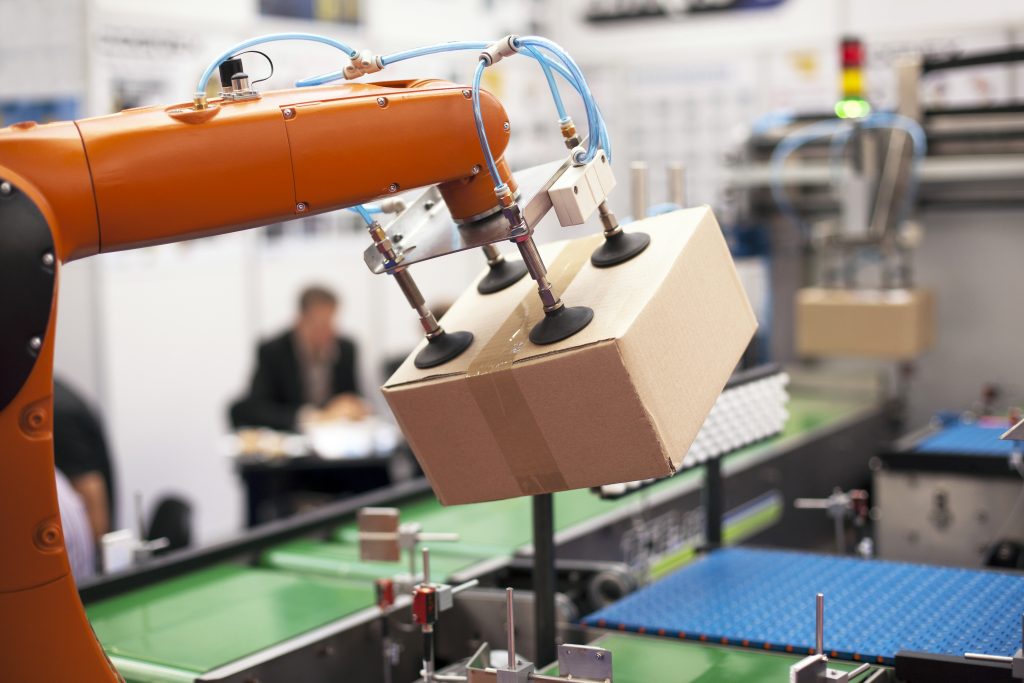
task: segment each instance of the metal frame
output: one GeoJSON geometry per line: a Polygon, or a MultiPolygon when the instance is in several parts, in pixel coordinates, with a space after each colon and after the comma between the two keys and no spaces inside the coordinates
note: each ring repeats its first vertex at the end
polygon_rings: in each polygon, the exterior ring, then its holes
{"type": "MultiPolygon", "coordinates": [[[[459,224],[453,220],[438,188],[434,185],[420,194],[386,229],[387,236],[405,257],[400,263],[388,266],[385,258],[373,244],[364,251],[364,261],[372,273],[381,274],[444,255],[510,240],[510,224],[500,211],[469,224],[459,224]]],[[[569,159],[542,164],[515,173],[520,195],[528,198],[523,213],[531,232],[552,207],[547,191],[570,165],[569,159]]]]}

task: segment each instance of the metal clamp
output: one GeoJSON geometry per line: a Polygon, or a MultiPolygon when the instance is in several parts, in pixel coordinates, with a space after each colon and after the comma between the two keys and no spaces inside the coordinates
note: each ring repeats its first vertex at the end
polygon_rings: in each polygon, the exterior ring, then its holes
{"type": "Polygon", "coordinates": [[[422,669],[421,674],[426,683],[434,683],[438,680],[435,673],[435,647],[434,624],[439,620],[441,613],[452,607],[454,596],[463,591],[478,585],[479,581],[475,579],[455,587],[446,584],[430,582],[429,548],[423,548],[423,581],[413,588],[412,621],[419,626],[423,638],[422,669]]]}
{"type": "Polygon", "coordinates": [[[531,681],[561,683],[572,681],[579,683],[612,683],[612,659],[610,651],[601,647],[567,644],[560,645],[558,653],[559,676],[551,676],[538,673],[534,664],[516,655],[513,603],[514,593],[510,586],[506,591],[506,605],[508,630],[507,661],[505,666],[491,667],[489,645],[485,642],[469,660],[466,671],[468,683],[530,683],[531,681]]]}
{"type": "Polygon", "coordinates": [[[358,517],[358,530],[360,561],[374,561],[395,562],[399,561],[403,550],[408,553],[410,574],[407,586],[415,583],[417,578],[416,563],[416,549],[420,542],[457,542],[460,537],[455,533],[423,532],[421,523],[399,523],[399,509],[366,507],[359,510],[358,517]]]}
{"type": "Polygon", "coordinates": [[[828,498],[798,498],[794,500],[794,508],[806,510],[812,509],[825,510],[828,516],[833,519],[837,554],[843,555],[846,551],[845,532],[845,521],[852,518],[857,526],[864,526],[869,514],[868,493],[864,490],[852,490],[846,493],[837,487],[828,498]]]}
{"type": "Polygon", "coordinates": [[[851,671],[842,671],[828,667],[829,658],[824,654],[824,596],[821,592],[816,597],[816,641],[815,653],[799,661],[790,668],[790,683],[850,683],[871,669],[871,665],[867,663],[862,664],[851,671]]]}

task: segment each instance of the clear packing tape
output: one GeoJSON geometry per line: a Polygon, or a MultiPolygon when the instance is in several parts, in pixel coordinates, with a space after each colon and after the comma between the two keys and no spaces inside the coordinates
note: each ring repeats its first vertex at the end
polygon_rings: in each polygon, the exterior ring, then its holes
{"type": "MultiPolygon", "coordinates": [[[[467,371],[468,386],[477,405],[502,451],[506,462],[523,495],[532,495],[569,487],[528,401],[516,380],[512,369],[518,355],[531,343],[528,338],[530,328],[544,316],[542,303],[532,287],[471,362],[467,371]]],[[[589,259],[591,254],[603,238],[595,236],[570,242],[548,266],[548,277],[554,292],[563,293],[589,259]]]]}

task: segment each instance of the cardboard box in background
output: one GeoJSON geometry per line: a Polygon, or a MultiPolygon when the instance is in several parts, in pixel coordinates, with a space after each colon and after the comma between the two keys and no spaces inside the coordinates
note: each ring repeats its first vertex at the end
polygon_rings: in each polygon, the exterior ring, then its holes
{"type": "Polygon", "coordinates": [[[536,346],[526,336],[542,314],[535,283],[527,277],[501,293],[478,295],[475,283],[454,303],[442,322],[447,330],[470,330],[476,337],[466,354],[430,371],[415,369],[410,356],[383,388],[383,393],[442,504],[462,504],[670,475],[680,463],[758,326],[717,223],[707,206],[654,217],[629,226],[652,235],[651,246],[633,260],[609,269],[595,269],[588,261],[601,236],[541,247],[551,281],[568,306],[585,305],[595,310],[593,322],[574,336],[553,345],[536,346]]]}
{"type": "Polygon", "coordinates": [[[922,289],[874,290],[851,290],[816,288],[805,288],[797,293],[796,318],[796,345],[799,356],[825,356],[862,357],[897,360],[914,359],[933,345],[935,330],[934,301],[931,291],[922,289]]]}

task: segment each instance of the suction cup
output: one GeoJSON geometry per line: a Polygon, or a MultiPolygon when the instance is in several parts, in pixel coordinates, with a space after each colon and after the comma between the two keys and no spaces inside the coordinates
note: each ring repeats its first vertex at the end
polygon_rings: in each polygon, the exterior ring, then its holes
{"type": "Polygon", "coordinates": [[[474,338],[472,333],[464,331],[445,332],[438,336],[428,340],[428,344],[416,357],[414,361],[415,368],[423,369],[432,368],[443,364],[461,355],[471,344],[474,338]]]}
{"type": "Polygon", "coordinates": [[[585,306],[569,307],[564,306],[550,313],[545,313],[545,317],[530,330],[529,337],[530,341],[538,345],[552,344],[570,337],[585,328],[591,321],[594,315],[593,310],[585,306]]]}
{"type": "Polygon", "coordinates": [[[650,236],[641,232],[628,232],[622,231],[610,237],[606,238],[603,244],[592,253],[591,260],[592,265],[598,268],[608,268],[630,260],[645,250],[650,243],[650,236]]]}
{"type": "Polygon", "coordinates": [[[524,263],[520,261],[512,262],[504,260],[498,263],[490,266],[488,274],[478,283],[477,289],[480,294],[486,295],[500,291],[514,284],[524,277],[528,272],[524,263]]]}

